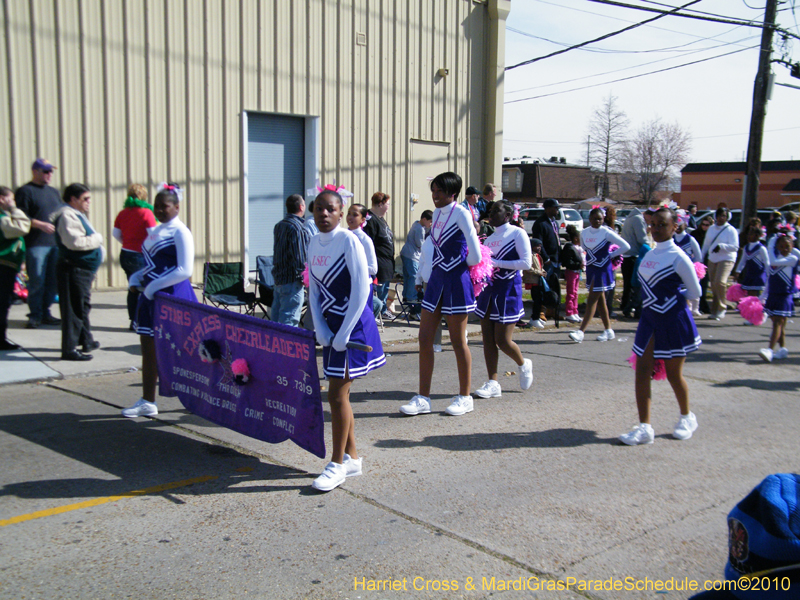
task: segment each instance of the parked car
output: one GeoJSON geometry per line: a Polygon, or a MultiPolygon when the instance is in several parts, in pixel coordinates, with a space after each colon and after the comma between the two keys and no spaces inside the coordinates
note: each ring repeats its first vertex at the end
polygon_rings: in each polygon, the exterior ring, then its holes
{"type": "MultiPolygon", "coordinates": [[[[567,239],[566,228],[567,225],[574,225],[579,232],[583,230],[584,226],[581,214],[575,209],[561,207],[559,210],[557,221],[559,229],[559,234],[562,239],[567,239]]],[[[530,237],[532,229],[534,221],[544,214],[544,208],[539,207],[535,208],[528,208],[520,210],[520,216],[523,220],[523,226],[530,237]]]]}
{"type": "MultiPolygon", "coordinates": [[[[737,229],[740,229],[742,222],[742,209],[729,210],[729,223],[737,229]]],[[[757,209],[757,216],[761,221],[762,225],[766,225],[768,221],[772,219],[775,212],[773,209],[757,209]]],[[[712,210],[712,217],[714,213],[712,210]]]]}
{"type": "Polygon", "coordinates": [[[793,202],[784,205],[777,209],[775,209],[782,213],[785,213],[790,211],[796,214],[800,214],[800,202],[793,202]]]}

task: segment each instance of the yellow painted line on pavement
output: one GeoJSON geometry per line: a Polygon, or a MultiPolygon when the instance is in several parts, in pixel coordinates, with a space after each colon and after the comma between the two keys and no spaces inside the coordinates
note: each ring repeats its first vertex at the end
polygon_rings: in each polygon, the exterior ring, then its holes
{"type": "Polygon", "coordinates": [[[140,490],[131,491],[120,495],[104,497],[77,503],[62,506],[17,516],[9,519],[0,520],[0,526],[5,526],[64,513],[71,511],[100,505],[111,502],[114,502],[122,499],[157,493],[197,483],[201,483],[216,479],[219,476],[203,476],[164,484],[140,490]]]}

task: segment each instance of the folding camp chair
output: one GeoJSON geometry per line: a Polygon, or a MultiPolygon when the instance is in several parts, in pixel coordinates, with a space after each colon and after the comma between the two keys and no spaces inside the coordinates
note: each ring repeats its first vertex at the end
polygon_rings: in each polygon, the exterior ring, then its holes
{"type": "Polygon", "coordinates": [[[256,305],[264,312],[264,318],[270,319],[270,309],[273,301],[274,293],[274,279],[272,274],[273,260],[273,256],[256,256],[256,281],[255,279],[257,293],[256,300],[256,305]]]}
{"type": "Polygon", "coordinates": [[[238,262],[224,263],[213,263],[207,262],[204,269],[203,292],[203,302],[221,308],[229,310],[234,307],[245,314],[253,315],[255,310],[256,297],[254,292],[246,292],[244,288],[244,271],[242,263],[238,262]]]}
{"type": "Polygon", "coordinates": [[[412,302],[406,301],[403,295],[404,289],[404,284],[402,281],[395,284],[395,291],[396,301],[400,308],[399,312],[395,314],[395,320],[401,319],[405,319],[410,326],[412,314],[419,316],[421,309],[421,301],[416,301],[412,302]]]}

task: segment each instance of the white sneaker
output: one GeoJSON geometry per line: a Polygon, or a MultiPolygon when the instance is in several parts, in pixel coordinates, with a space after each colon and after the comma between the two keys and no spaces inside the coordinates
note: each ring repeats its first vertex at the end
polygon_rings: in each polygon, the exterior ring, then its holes
{"type": "Polygon", "coordinates": [[[531,326],[538,329],[543,329],[546,327],[545,326],[544,322],[540,319],[531,319],[530,322],[531,326]]]}
{"type": "Polygon", "coordinates": [[[446,412],[453,416],[459,416],[473,411],[473,400],[472,396],[464,396],[458,395],[453,397],[451,404],[447,407],[446,412]]]}
{"type": "Polygon", "coordinates": [[[782,347],[773,354],[773,358],[777,360],[781,359],[785,359],[788,357],[789,353],[787,348],[786,347],[782,347]]]}
{"type": "Polygon", "coordinates": [[[582,342],[584,338],[584,332],[580,330],[576,330],[569,333],[569,337],[574,341],[578,343],[582,342]]]}
{"type": "Polygon", "coordinates": [[[387,309],[386,310],[385,309],[381,315],[381,316],[384,321],[392,321],[395,319],[395,315],[387,309]]]}
{"type": "Polygon", "coordinates": [[[122,415],[129,418],[133,418],[141,416],[154,416],[158,414],[157,404],[145,400],[143,397],[138,402],[132,406],[121,411],[122,415]]]}
{"type": "Polygon", "coordinates": [[[601,334],[595,338],[599,341],[603,342],[615,339],[615,334],[613,330],[611,329],[607,329],[601,334]]]}
{"type": "Polygon", "coordinates": [[[720,320],[719,314],[717,313],[710,313],[708,317],[709,320],[716,320],[716,321],[720,320]]]}
{"type": "Polygon", "coordinates": [[[636,426],[628,433],[620,435],[618,439],[624,444],[629,445],[651,444],[654,440],[654,431],[650,424],[645,423],[641,423],[636,426]]]}
{"type": "Polygon", "coordinates": [[[723,309],[721,312],[717,313],[718,320],[725,318],[726,314],[726,310],[723,309]]]}
{"type": "Polygon", "coordinates": [[[579,323],[581,322],[581,318],[576,314],[572,315],[568,315],[565,317],[565,321],[573,323],[579,323]]]}
{"type": "Polygon", "coordinates": [[[693,432],[697,429],[698,425],[695,415],[691,412],[687,415],[681,415],[678,422],[675,427],[673,434],[673,438],[681,440],[686,440],[692,437],[693,432]]]}
{"type": "Polygon", "coordinates": [[[703,313],[698,310],[694,310],[693,312],[692,310],[692,315],[697,318],[702,317],[703,315],[703,313]]]}
{"type": "Polygon", "coordinates": [[[523,364],[520,368],[520,386],[522,390],[526,390],[530,388],[533,382],[532,360],[528,359],[524,359],[523,364]]]}
{"type": "Polygon", "coordinates": [[[362,458],[354,459],[348,454],[346,452],[344,455],[343,464],[346,470],[346,477],[358,476],[362,475],[362,458]]]}
{"type": "Polygon", "coordinates": [[[312,484],[312,488],[325,492],[330,491],[342,484],[346,480],[347,474],[347,468],[342,464],[333,462],[329,462],[320,476],[316,478],[312,484]]]}
{"type": "Polygon", "coordinates": [[[483,398],[494,398],[501,397],[502,391],[499,382],[494,380],[490,380],[485,382],[482,386],[475,391],[475,394],[483,398]]]}
{"type": "Polygon", "coordinates": [[[431,412],[430,402],[430,398],[425,397],[417,394],[418,395],[413,396],[410,402],[400,407],[401,412],[407,415],[411,415],[426,414],[431,412]]]}
{"type": "Polygon", "coordinates": [[[766,362],[772,362],[774,355],[773,357],[773,352],[772,350],[768,348],[764,348],[759,351],[759,356],[766,362]]]}
{"type": "Polygon", "coordinates": [[[439,344],[435,344],[434,343],[433,348],[434,353],[441,353],[442,351],[442,346],[439,344]]]}

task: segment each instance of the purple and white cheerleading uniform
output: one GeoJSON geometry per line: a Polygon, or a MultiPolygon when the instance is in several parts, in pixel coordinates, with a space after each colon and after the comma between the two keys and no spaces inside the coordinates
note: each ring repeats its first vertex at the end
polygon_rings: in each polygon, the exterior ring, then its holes
{"type": "Polygon", "coordinates": [[[425,291],[422,307],[431,312],[435,311],[441,301],[441,314],[465,314],[475,311],[476,303],[468,267],[479,263],[481,259],[480,241],[477,236],[470,213],[454,201],[448,205],[434,211],[430,237],[434,246],[434,253],[431,276],[425,291]]]}
{"type": "Polygon", "coordinates": [[[635,336],[633,350],[638,356],[642,356],[650,341],[654,337],[654,359],[668,359],[684,356],[697,349],[702,342],[686,301],[700,298],[701,290],[693,264],[689,258],[670,238],[665,242],[658,243],[657,247],[645,254],[640,263],[638,274],[641,285],[642,313],[635,336]]]}
{"type": "Polygon", "coordinates": [[[781,255],[774,257],[770,256],[769,266],[768,295],[765,305],[765,312],[771,316],[792,317],[794,312],[793,295],[796,291],[795,278],[800,260],[800,251],[793,249],[791,253],[785,257],[781,255]]]}
{"type": "Polygon", "coordinates": [[[507,223],[497,228],[494,233],[483,242],[492,252],[492,264],[499,268],[494,272],[491,282],[478,296],[476,314],[483,319],[488,313],[490,321],[504,323],[515,323],[524,317],[524,311],[522,297],[521,270],[530,268],[532,257],[530,242],[525,230],[507,223]]]}
{"type": "Polygon", "coordinates": [[[768,251],[761,242],[747,243],[743,250],[741,258],[736,268],[736,272],[740,274],[738,278],[739,285],[745,290],[763,291],[767,283],[769,264],[769,260],[768,251]]]}
{"type": "Polygon", "coordinates": [[[702,252],[701,254],[701,249],[696,239],[687,232],[685,231],[682,233],[675,233],[673,239],[676,245],[680,248],[688,255],[692,262],[701,262],[702,252]]]}
{"type": "Polygon", "coordinates": [[[612,259],[622,254],[630,249],[630,245],[608,227],[602,226],[598,228],[588,227],[581,232],[581,245],[586,252],[586,279],[588,291],[599,292],[614,289],[615,281],[613,272],[612,259]],[[613,252],[609,252],[609,247],[614,243],[620,247],[613,252]]]}
{"type": "Polygon", "coordinates": [[[311,239],[308,249],[309,279],[309,305],[312,312],[318,342],[323,346],[323,368],[326,376],[342,379],[347,378],[352,379],[364,376],[370,371],[384,365],[385,359],[380,338],[373,315],[367,261],[363,246],[357,237],[349,231],[338,227],[331,232],[317,234],[311,239]],[[368,345],[374,348],[369,352],[345,348],[350,341],[368,345]]]}
{"type": "Polygon", "coordinates": [[[142,245],[142,253],[146,266],[132,275],[128,286],[137,286],[145,289],[139,296],[133,327],[139,335],[154,336],[153,326],[154,294],[160,291],[186,300],[197,301],[196,296],[190,282],[194,260],[194,251],[193,236],[187,227],[180,220],[178,216],[155,227],[149,234],[142,245]]]}

